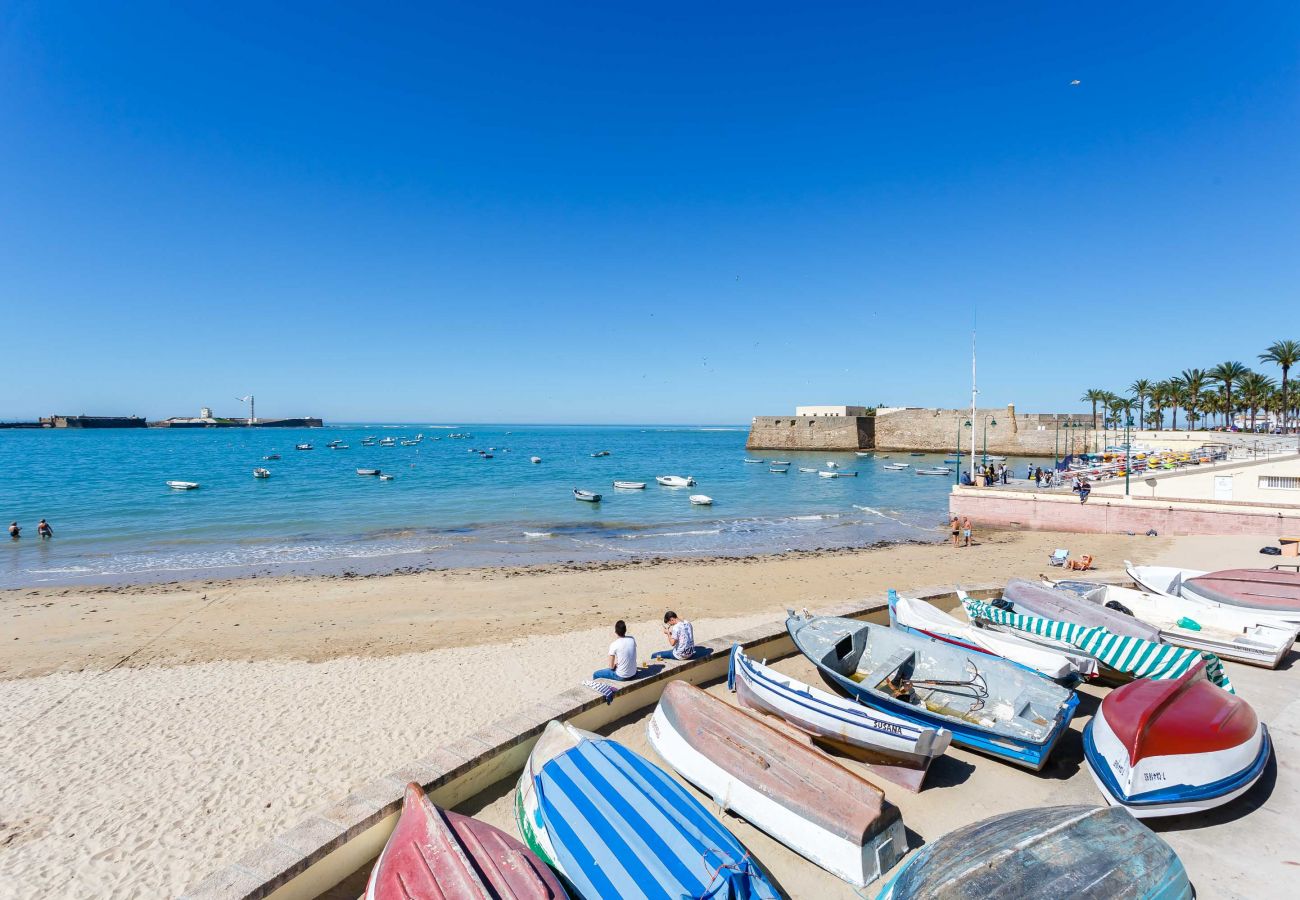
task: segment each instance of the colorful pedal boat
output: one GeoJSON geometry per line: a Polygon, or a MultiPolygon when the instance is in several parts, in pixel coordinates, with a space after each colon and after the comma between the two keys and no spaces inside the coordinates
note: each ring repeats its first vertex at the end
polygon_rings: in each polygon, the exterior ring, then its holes
{"type": "Polygon", "coordinates": [[[554,873],[537,856],[512,837],[487,823],[440,808],[430,801],[417,783],[407,785],[401,816],[369,877],[364,900],[435,900],[563,900],[568,896],[554,873]]]}
{"type": "Polygon", "coordinates": [[[1182,862],[1166,842],[1123,809],[1111,807],[1060,806],[1020,810],[995,816],[955,830],[914,852],[879,894],[877,900],[986,900],[991,897],[1019,900],[1056,900],[1079,897],[1133,900],[1190,900],[1194,895],[1182,862]]]}
{"type": "Polygon", "coordinates": [[[775,900],[781,895],[735,837],[672,776],[619,743],[559,721],[550,721],[529,757],[517,786],[515,806],[517,824],[526,843],[543,860],[555,868],[581,899],[642,898],[646,900],[680,900],[684,897],[702,897],[711,900],[775,900]]]}
{"type": "Polygon", "coordinates": [[[650,745],[677,773],[713,799],[716,805],[737,815],[818,866],[857,887],[864,887],[891,869],[907,850],[907,839],[899,808],[885,800],[883,792],[858,774],[778,725],[773,718],[752,714],[686,682],[669,682],[646,728],[650,745]]]}
{"type": "Polygon", "coordinates": [[[820,741],[867,764],[873,772],[913,792],[919,791],[929,767],[950,745],[953,734],[946,728],[919,725],[915,722],[873,709],[854,700],[814,688],[749,658],[737,644],[732,651],[727,685],[736,692],[738,702],[749,709],[774,715],[820,741]]]}
{"type": "Polygon", "coordinates": [[[1003,659],[860,620],[828,616],[797,615],[791,610],[785,624],[797,648],[815,665],[826,681],[869,707],[924,727],[949,729],[955,743],[1034,770],[1041,770],[1070,721],[1079,702],[1077,695],[1035,672],[1003,659]]]}
{"type": "Polygon", "coordinates": [[[1104,698],[1096,714],[1083,731],[1085,761],[1108,804],[1125,806],[1136,817],[1158,817],[1200,812],[1228,803],[1248,791],[1265,771],[1272,750],[1269,732],[1246,701],[1215,686],[1206,675],[1206,663],[1200,663],[1177,679],[1162,681],[1141,679],[1116,689],[1104,698]]]}

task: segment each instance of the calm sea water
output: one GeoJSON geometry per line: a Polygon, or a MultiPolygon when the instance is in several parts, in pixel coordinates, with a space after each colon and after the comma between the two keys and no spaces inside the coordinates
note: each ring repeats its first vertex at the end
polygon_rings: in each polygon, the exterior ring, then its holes
{"type": "MultiPolygon", "coordinates": [[[[277,572],[377,572],[405,566],[458,566],[687,555],[748,555],[794,549],[859,546],[880,541],[937,540],[951,479],[883,471],[881,460],[845,453],[745,454],[745,428],[378,425],[368,424],[305,430],[116,430],[0,431],[0,519],[23,524],[21,541],[0,540],[0,586],[70,583],[108,583],[277,572]],[[412,437],[426,435],[419,447],[362,447],[362,436],[412,437]],[[831,458],[858,478],[824,479],[796,467],[823,467],[831,458]],[[694,475],[699,485],[692,489],[666,489],[652,480],[660,474],[694,475]],[[794,462],[786,476],[742,461],[746,455],[794,462]],[[604,493],[604,502],[589,505],[572,499],[574,486],[604,493]],[[354,474],[357,468],[375,467],[396,476],[387,482],[354,474]],[[650,482],[644,491],[614,490],[615,478],[650,482]],[[54,540],[38,541],[35,524],[44,516],[55,530],[54,540]],[[166,480],[198,481],[202,488],[185,492],[167,489],[166,480]],[[713,496],[713,507],[691,506],[692,492],[713,496]],[[324,445],[339,437],[351,448],[331,451],[324,445]],[[270,479],[253,479],[256,465],[271,469],[270,479]],[[469,451],[494,448],[492,460],[469,451]],[[302,441],[315,445],[311,452],[292,449],[302,441]],[[469,439],[452,439],[451,432],[471,432],[469,439]],[[280,461],[262,462],[271,452],[283,455],[280,461]]],[[[932,456],[903,459],[914,466],[942,459],[932,456]]]]}

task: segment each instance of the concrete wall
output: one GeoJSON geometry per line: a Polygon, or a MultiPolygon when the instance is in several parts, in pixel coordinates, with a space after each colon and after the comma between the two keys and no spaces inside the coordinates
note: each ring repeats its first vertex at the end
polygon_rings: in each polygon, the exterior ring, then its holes
{"type": "Polygon", "coordinates": [[[1005,408],[980,408],[972,420],[969,409],[927,409],[917,408],[878,410],[875,420],[875,448],[882,450],[907,450],[953,452],[960,432],[963,451],[970,451],[971,429],[963,427],[967,420],[973,421],[977,451],[982,453],[984,446],[984,421],[997,421],[987,429],[988,451],[1002,455],[1052,456],[1057,448],[1064,456],[1072,447],[1081,452],[1084,448],[1084,429],[1061,429],[1058,436],[1057,425],[1072,421],[1091,423],[1090,416],[1079,414],[1035,414],[1017,413],[1012,405],[1005,408]]]}
{"type": "Polygon", "coordinates": [[[788,450],[847,450],[868,449],[874,446],[874,418],[863,416],[845,417],[823,416],[761,416],[753,418],[746,446],[751,449],[788,450]]]}
{"type": "Polygon", "coordinates": [[[949,502],[950,513],[959,516],[970,516],[973,522],[986,526],[1089,533],[1143,533],[1153,529],[1161,535],[1199,534],[1216,535],[1243,534],[1279,536],[1300,534],[1300,507],[1293,505],[1197,502],[1132,497],[1093,496],[1083,505],[1073,493],[1050,493],[1001,489],[966,488],[953,487],[949,502]]]}
{"type": "Polygon", "coordinates": [[[795,411],[796,416],[866,416],[868,412],[867,408],[862,406],[815,406],[798,406],[795,411]]]}
{"type": "MultiPolygon", "coordinates": [[[[1147,499],[1156,498],[1198,501],[1230,500],[1236,502],[1300,505],[1300,489],[1260,488],[1261,476],[1280,476],[1300,479],[1300,456],[1237,462],[1192,468],[1164,474],[1135,476],[1130,482],[1130,494],[1147,499]]],[[[1093,486],[1093,496],[1124,496],[1124,486],[1122,478],[1093,486]]]]}

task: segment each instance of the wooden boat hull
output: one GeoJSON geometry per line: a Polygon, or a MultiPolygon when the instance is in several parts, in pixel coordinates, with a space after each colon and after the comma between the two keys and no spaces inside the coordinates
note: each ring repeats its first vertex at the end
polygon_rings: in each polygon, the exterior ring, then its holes
{"type": "Polygon", "coordinates": [[[995,816],[956,830],[914,852],[878,896],[878,900],[984,900],[988,898],[1014,898],[1018,900],[1058,900],[1069,897],[1122,898],[1126,900],[1190,900],[1194,895],[1183,865],[1168,844],[1122,809],[1084,806],[1065,806],[1028,809],[995,816]]]}
{"type": "Polygon", "coordinates": [[[685,682],[670,682],[646,728],[650,745],[669,765],[723,808],[733,812],[810,861],[855,886],[863,887],[889,870],[906,851],[907,841],[901,815],[879,789],[816,749],[768,725],[758,718],[685,682]]]}
{"type": "Polygon", "coordinates": [[[1041,769],[1072,718],[1079,701],[1077,695],[1045,678],[1007,661],[856,620],[833,617],[798,616],[791,612],[785,624],[797,647],[815,664],[827,682],[872,708],[924,727],[950,729],[955,743],[1034,770],[1041,769]],[[982,699],[977,688],[945,687],[938,683],[972,672],[984,686],[982,699]],[[886,683],[907,689],[900,696],[884,689],[886,683]],[[915,674],[925,693],[909,690],[915,674]]]}
{"type": "Polygon", "coordinates": [[[885,714],[845,698],[822,691],[779,673],[746,656],[739,646],[734,646],[730,662],[728,684],[736,693],[739,704],[753,710],[773,715],[834,748],[868,764],[873,771],[913,792],[919,791],[931,763],[948,749],[952,735],[947,729],[920,726],[913,722],[885,714]]]}
{"type": "Polygon", "coordinates": [[[553,720],[535,744],[518,783],[515,804],[516,820],[525,843],[564,878],[582,900],[607,900],[611,898],[748,897],[752,900],[777,900],[779,893],[741,845],[700,803],[669,775],[620,744],[553,720]],[[655,841],[647,843],[644,836],[653,834],[655,841]]]}
{"type": "Polygon", "coordinates": [[[1267,602],[1257,597],[1251,602],[1239,602],[1242,598],[1229,602],[1219,598],[1224,595],[1219,591],[1196,590],[1192,583],[1196,579],[1214,574],[1205,571],[1152,566],[1136,566],[1126,561],[1126,571],[1142,589],[1158,594],[1164,594],[1207,605],[1240,610],[1249,610],[1263,621],[1273,624],[1300,626],[1300,610],[1293,609],[1286,603],[1267,602]]]}
{"type": "Polygon", "coordinates": [[[1262,776],[1272,751],[1269,733],[1247,702],[1218,688],[1208,680],[1202,663],[1175,680],[1157,682],[1142,678],[1109,694],[1084,730],[1085,761],[1106,802],[1127,808],[1136,818],[1168,816],[1201,812],[1228,803],[1248,791],[1262,776]]]}
{"type": "Polygon", "coordinates": [[[1222,658],[1275,669],[1291,649],[1297,636],[1297,626],[1263,622],[1252,610],[1202,603],[1165,594],[1158,594],[1094,582],[1065,580],[1054,583],[1059,589],[1073,591],[1090,602],[1101,604],[1116,602],[1131,610],[1136,617],[1158,628],[1164,642],[1213,653],[1222,658]],[[1179,624],[1186,620],[1195,623],[1195,627],[1179,624]]]}
{"type": "Polygon", "coordinates": [[[1003,592],[1003,597],[1014,604],[1016,612],[1052,620],[1068,622],[1087,627],[1103,627],[1114,634],[1138,638],[1156,643],[1160,642],[1159,629],[1126,614],[1091,603],[1071,593],[1022,579],[1010,579],[1003,592]]]}
{"type": "Polygon", "coordinates": [[[459,900],[562,900],[568,896],[558,879],[545,863],[515,839],[489,824],[434,806],[417,784],[408,784],[400,820],[372,870],[364,900],[410,900],[414,898],[455,898],[459,900]]]}

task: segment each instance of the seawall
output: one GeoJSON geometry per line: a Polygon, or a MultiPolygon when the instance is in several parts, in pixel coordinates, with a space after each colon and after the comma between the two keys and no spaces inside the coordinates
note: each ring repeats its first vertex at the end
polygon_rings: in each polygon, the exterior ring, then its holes
{"type": "Polygon", "coordinates": [[[874,435],[875,418],[868,416],[761,416],[753,418],[746,446],[750,449],[775,450],[847,450],[870,449],[875,446],[874,435]]]}

